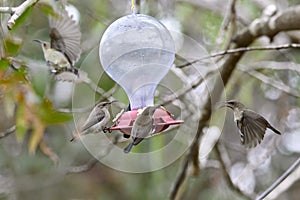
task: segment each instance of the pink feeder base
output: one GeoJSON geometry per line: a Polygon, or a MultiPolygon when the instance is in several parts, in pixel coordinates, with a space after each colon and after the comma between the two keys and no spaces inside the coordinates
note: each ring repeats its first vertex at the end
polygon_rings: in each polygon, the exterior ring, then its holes
{"type": "MultiPolygon", "coordinates": [[[[154,116],[154,122],[153,126],[155,127],[155,132],[152,134],[157,134],[168,128],[170,125],[181,124],[183,123],[183,120],[173,120],[170,114],[167,110],[159,108],[155,111],[154,116]]],[[[130,136],[132,127],[135,120],[137,118],[138,110],[134,110],[123,113],[121,117],[120,117],[115,125],[109,128],[109,131],[118,130],[119,130],[126,135],[123,136],[130,136]]]]}

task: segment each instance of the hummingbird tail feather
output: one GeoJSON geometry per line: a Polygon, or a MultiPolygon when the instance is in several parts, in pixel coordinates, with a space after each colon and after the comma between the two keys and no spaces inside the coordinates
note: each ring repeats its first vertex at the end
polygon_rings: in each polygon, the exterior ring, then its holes
{"type": "Polygon", "coordinates": [[[279,131],[270,125],[267,127],[270,129],[275,133],[279,135],[281,135],[280,131],[279,131]]]}
{"type": "Polygon", "coordinates": [[[77,141],[80,137],[80,133],[76,132],[78,133],[74,132],[73,135],[74,136],[70,139],[70,143],[71,142],[77,141]]]}
{"type": "Polygon", "coordinates": [[[124,149],[124,153],[129,153],[131,150],[134,144],[134,142],[132,142],[124,149]]]}

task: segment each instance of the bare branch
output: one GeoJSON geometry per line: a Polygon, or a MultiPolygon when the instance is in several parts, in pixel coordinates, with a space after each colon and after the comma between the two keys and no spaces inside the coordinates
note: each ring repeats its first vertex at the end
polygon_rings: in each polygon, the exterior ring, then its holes
{"type": "Polygon", "coordinates": [[[116,99],[111,96],[116,90],[119,86],[117,84],[108,91],[107,92],[105,91],[96,84],[91,80],[89,78],[89,81],[85,81],[84,83],[86,83],[90,88],[96,92],[101,95],[102,99],[103,100],[107,99],[111,101],[116,100],[116,99]]]}
{"type": "Polygon", "coordinates": [[[9,13],[13,13],[11,17],[8,21],[7,26],[9,30],[11,30],[15,24],[17,19],[31,6],[32,6],[38,2],[38,0],[27,0],[22,3],[22,4],[15,8],[11,8],[7,10],[13,11],[9,13]]]}
{"type": "Polygon", "coordinates": [[[258,79],[266,84],[271,86],[288,94],[294,97],[299,98],[300,98],[300,94],[297,90],[292,88],[285,84],[281,82],[277,81],[274,79],[268,77],[263,74],[253,70],[241,70],[243,71],[254,77],[258,79]]]}
{"type": "Polygon", "coordinates": [[[286,171],[266,190],[260,195],[255,199],[257,200],[261,200],[263,199],[271,192],[281,183],[293,172],[297,169],[300,163],[300,157],[286,170],[288,171],[286,171]]]}
{"type": "Polygon", "coordinates": [[[47,145],[44,139],[41,140],[39,145],[42,152],[52,160],[55,165],[57,165],[59,160],[59,158],[55,152],[47,145]]]}
{"type": "Polygon", "coordinates": [[[1,139],[7,136],[12,133],[16,130],[16,125],[13,125],[13,126],[9,128],[2,132],[0,132],[0,139],[1,139]]]}
{"type": "Polygon", "coordinates": [[[117,135],[113,138],[115,139],[110,144],[105,151],[101,151],[98,155],[92,158],[85,164],[78,166],[72,166],[67,168],[65,172],[65,174],[78,173],[80,173],[88,171],[91,169],[98,163],[99,159],[103,158],[107,155],[109,154],[112,149],[114,145],[118,143],[120,136],[121,135],[117,135]]]}
{"type": "MultiPolygon", "coordinates": [[[[106,91],[99,87],[93,82],[89,79],[88,80],[88,81],[83,82],[89,85],[88,86],[96,92],[100,94],[101,95],[101,99],[98,101],[96,102],[100,102],[103,101],[107,99],[110,101],[117,100],[111,96],[116,90],[119,86],[120,85],[115,84],[110,90],[106,91]]],[[[94,108],[94,107],[97,103],[93,105],[88,107],[82,108],[57,108],[56,110],[60,112],[67,113],[82,113],[87,112],[94,108]]],[[[123,103],[119,102],[114,105],[116,105],[120,108],[124,108],[125,106],[123,103]]]]}
{"type": "Polygon", "coordinates": [[[254,47],[244,47],[233,49],[231,49],[227,50],[212,54],[209,56],[201,58],[201,59],[205,59],[213,57],[221,56],[229,54],[234,54],[238,52],[255,51],[261,50],[259,51],[266,50],[276,50],[292,48],[300,48],[300,44],[290,43],[292,44],[287,44],[270,46],[254,47]]]}
{"type": "Polygon", "coordinates": [[[12,7],[0,7],[0,13],[6,13],[13,14],[15,12],[16,8],[12,7]]]}
{"type": "Polygon", "coordinates": [[[231,162],[229,158],[228,154],[225,147],[220,143],[218,142],[215,146],[216,154],[220,162],[224,173],[225,179],[227,183],[231,188],[234,191],[240,195],[249,199],[254,199],[251,197],[253,197],[252,195],[248,196],[250,195],[246,194],[242,191],[233,183],[231,178],[229,174],[229,169],[231,166],[231,162]]]}
{"type": "Polygon", "coordinates": [[[209,98],[207,101],[207,103],[203,108],[203,114],[199,122],[199,126],[195,137],[192,143],[188,152],[185,156],[185,158],[183,161],[181,169],[178,174],[171,189],[170,194],[169,196],[171,200],[176,199],[179,191],[182,185],[186,178],[187,174],[187,170],[190,162],[192,162],[193,154],[194,156],[194,151],[197,150],[197,151],[199,150],[195,148],[199,146],[199,139],[202,133],[203,128],[206,126],[206,122],[209,120],[211,112],[211,102],[209,98]]]}
{"type": "Polygon", "coordinates": [[[194,81],[192,82],[190,86],[182,89],[176,92],[175,94],[171,95],[164,99],[165,100],[161,103],[159,103],[157,104],[166,105],[173,102],[175,100],[183,96],[187,93],[191,91],[193,89],[200,85],[200,84],[211,76],[219,71],[219,69],[215,69],[213,70],[212,70],[205,75],[205,77],[200,77],[194,81]]]}
{"type": "Polygon", "coordinates": [[[223,51],[211,54],[208,56],[202,57],[196,60],[189,62],[185,63],[181,65],[176,66],[176,67],[181,68],[183,68],[191,65],[201,61],[207,59],[215,57],[222,56],[230,54],[240,53],[241,52],[258,51],[275,50],[279,50],[293,48],[300,48],[300,44],[292,43],[288,44],[276,45],[269,46],[253,47],[244,47],[232,49],[230,49],[223,51]]]}
{"type": "Polygon", "coordinates": [[[176,180],[175,180],[170,192],[169,197],[171,200],[175,200],[178,195],[179,190],[182,184],[186,178],[187,170],[189,162],[189,156],[186,156],[183,161],[181,168],[178,173],[177,176],[176,180]]]}
{"type": "Polygon", "coordinates": [[[98,159],[94,157],[92,158],[85,164],[78,166],[73,166],[68,168],[66,172],[66,174],[77,173],[82,173],[88,171],[94,167],[98,162],[98,159]]]}
{"type": "MultiPolygon", "coordinates": [[[[300,6],[294,6],[274,16],[270,16],[266,21],[266,16],[262,16],[262,17],[253,21],[250,26],[241,31],[234,39],[235,44],[233,48],[243,48],[249,46],[254,40],[263,35],[267,36],[271,38],[281,31],[296,30],[300,30],[300,24],[298,23],[300,20],[300,6]]],[[[221,79],[216,80],[210,95],[214,97],[213,100],[218,100],[223,92],[223,87],[221,86],[226,86],[230,77],[236,66],[242,57],[245,51],[241,51],[233,54],[230,54],[227,56],[222,64],[220,73],[221,75],[221,79]]],[[[174,188],[180,188],[186,176],[186,172],[187,166],[189,162],[191,151],[198,142],[202,134],[202,130],[207,124],[211,116],[211,106],[217,102],[211,102],[211,98],[207,98],[206,102],[204,103],[203,112],[198,124],[198,129],[196,135],[188,153],[186,154],[186,158],[182,164],[183,172],[179,174],[177,178],[175,178],[175,185],[179,186],[174,188]],[[180,177],[184,174],[183,178],[180,177]]],[[[178,191],[173,189],[169,195],[175,199],[178,191]]]]}
{"type": "Polygon", "coordinates": [[[228,5],[227,11],[221,26],[221,31],[220,29],[219,35],[216,41],[216,45],[214,46],[219,47],[222,43],[222,38],[224,37],[225,33],[225,31],[229,30],[228,38],[224,46],[226,47],[223,49],[228,50],[230,47],[230,45],[233,37],[236,31],[236,13],[235,8],[236,0],[230,0],[229,4],[228,5]],[[229,25],[231,25],[230,29],[229,29],[229,25]]]}
{"type": "Polygon", "coordinates": [[[93,107],[91,106],[84,108],[59,108],[55,109],[59,112],[66,113],[82,113],[90,111],[93,107]]]}
{"type": "Polygon", "coordinates": [[[293,62],[286,62],[268,61],[261,61],[259,62],[255,62],[250,64],[246,66],[242,66],[242,71],[251,70],[265,69],[278,70],[289,70],[294,71],[298,73],[300,73],[300,64],[293,62]]]}

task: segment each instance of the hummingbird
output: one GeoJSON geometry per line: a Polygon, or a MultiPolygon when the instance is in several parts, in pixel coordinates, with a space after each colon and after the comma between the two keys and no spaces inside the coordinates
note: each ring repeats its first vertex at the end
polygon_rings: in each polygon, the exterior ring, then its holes
{"type": "Polygon", "coordinates": [[[155,111],[160,105],[156,106],[149,106],[145,108],[144,109],[137,117],[133,124],[133,126],[131,130],[132,141],[124,150],[125,153],[129,153],[132,147],[139,144],[145,137],[150,136],[148,135],[152,133],[154,127],[153,125],[154,121],[153,116],[155,111]]]}
{"type": "Polygon", "coordinates": [[[69,16],[65,10],[62,10],[59,15],[49,17],[50,35],[49,33],[50,38],[50,42],[39,40],[37,39],[33,40],[41,45],[45,59],[47,64],[50,68],[50,72],[58,75],[63,72],[70,72],[76,74],[78,77],[78,69],[74,67],[75,64],[78,60],[80,56],[81,52],[81,33],[78,24],[69,16]]]}
{"type": "Polygon", "coordinates": [[[80,129],[79,133],[70,140],[71,142],[78,139],[81,135],[85,135],[91,133],[96,133],[101,131],[105,131],[107,125],[110,119],[110,114],[108,109],[110,105],[117,101],[112,101],[110,102],[101,102],[97,103],[87,118],[85,122],[81,128],[80,129]]]}
{"type": "Polygon", "coordinates": [[[237,126],[240,131],[241,143],[246,146],[250,148],[254,147],[261,143],[264,137],[265,132],[267,128],[271,130],[275,133],[279,135],[281,135],[280,131],[279,131],[272,126],[264,117],[257,113],[249,109],[244,105],[241,102],[233,100],[229,100],[231,101],[227,101],[220,107],[227,107],[232,109],[233,111],[234,116],[234,120],[237,124],[237,126]]]}

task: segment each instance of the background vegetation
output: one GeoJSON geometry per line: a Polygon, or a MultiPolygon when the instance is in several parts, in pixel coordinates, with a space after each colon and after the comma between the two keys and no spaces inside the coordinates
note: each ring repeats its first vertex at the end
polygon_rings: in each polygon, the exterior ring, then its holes
{"type": "MultiPolygon", "coordinates": [[[[137,174],[127,173],[112,169],[94,160],[83,144],[69,142],[76,123],[85,117],[94,100],[102,99],[101,94],[97,93],[84,83],[75,84],[55,81],[49,73],[39,46],[31,41],[35,39],[47,40],[49,31],[47,15],[55,11],[52,6],[58,1],[44,0],[30,6],[9,31],[7,25],[11,16],[1,9],[0,78],[0,189],[1,199],[188,199],[251,199],[262,193],[283,173],[288,169],[299,156],[300,148],[299,70],[299,50],[285,44],[298,43],[300,39],[300,25],[290,25],[299,18],[297,12],[273,32],[264,32],[252,35],[242,34],[250,27],[256,27],[255,20],[268,21],[275,15],[292,8],[299,12],[298,0],[281,1],[233,0],[220,1],[192,0],[157,0],[153,1],[145,0],[137,1],[140,13],[150,15],[164,22],[171,30],[183,33],[184,37],[174,37],[178,55],[172,70],[162,82],[173,84],[173,90],[180,95],[179,99],[166,103],[166,107],[179,118],[185,121],[184,129],[178,131],[193,132],[192,137],[186,139],[191,146],[181,157],[169,166],[153,172],[137,174]],[[278,137],[269,132],[260,147],[253,149],[247,149],[240,145],[238,132],[233,120],[232,113],[225,114],[223,110],[214,110],[214,102],[207,103],[210,95],[215,95],[216,91],[223,92],[227,99],[238,99],[267,118],[283,135],[278,137]],[[258,47],[270,47],[269,50],[243,51],[232,54],[225,52],[221,55],[207,59],[198,59],[224,50],[247,46],[258,47]],[[217,90],[215,86],[220,79],[227,86],[217,90]],[[71,114],[72,109],[81,111],[71,114]],[[213,88],[211,94],[206,88],[213,88]],[[213,109],[212,114],[207,105],[213,109]]],[[[82,56],[76,66],[88,73],[89,78],[98,84],[104,91],[112,93],[112,97],[120,101],[119,107],[111,108],[114,114],[127,105],[128,100],[123,90],[104,74],[98,59],[98,46],[102,35],[108,25],[118,18],[131,13],[129,1],[119,0],[105,0],[97,1],[87,0],[85,1],[69,1],[80,13],[80,25],[82,33],[82,56]]],[[[298,169],[273,191],[269,199],[298,199],[300,183],[300,173],[298,169]]],[[[137,147],[136,151],[158,150],[171,140],[178,129],[175,129],[146,141],[137,147]]],[[[168,101],[172,97],[165,88],[159,86],[156,100],[168,101]]],[[[1,0],[1,7],[18,7],[23,1],[17,0],[1,0]]],[[[127,144],[127,140],[121,140],[116,144],[122,148],[127,144]]],[[[118,134],[107,136],[113,141],[118,134]]],[[[103,154],[110,154],[105,148],[103,154]]],[[[259,27],[255,30],[261,30],[265,27],[259,27]]]]}

